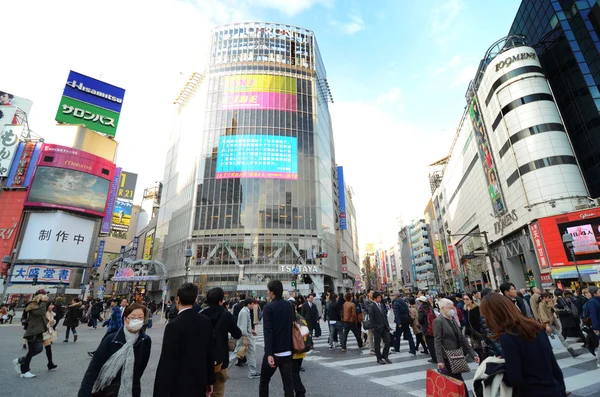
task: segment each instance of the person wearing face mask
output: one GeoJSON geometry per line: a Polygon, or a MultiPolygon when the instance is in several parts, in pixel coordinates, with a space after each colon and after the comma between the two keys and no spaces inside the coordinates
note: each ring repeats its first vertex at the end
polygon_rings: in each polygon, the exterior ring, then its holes
{"type": "Polygon", "coordinates": [[[151,351],[151,338],[142,331],[147,308],[137,302],[124,309],[123,316],[124,325],[115,332],[108,335],[102,340],[93,357],[84,376],[77,397],[88,397],[92,395],[122,397],[141,397],[141,378],[148,363],[151,351]]]}
{"type": "MultiPolygon", "coordinates": [[[[434,341],[438,365],[438,369],[449,376],[464,382],[462,373],[453,373],[448,352],[462,349],[465,356],[469,355],[472,356],[475,362],[479,363],[480,359],[478,355],[469,344],[468,339],[464,336],[454,318],[456,313],[453,302],[448,299],[444,298],[439,300],[438,305],[442,314],[433,321],[434,341]]],[[[465,395],[469,395],[466,383],[465,385],[465,395]]]]}

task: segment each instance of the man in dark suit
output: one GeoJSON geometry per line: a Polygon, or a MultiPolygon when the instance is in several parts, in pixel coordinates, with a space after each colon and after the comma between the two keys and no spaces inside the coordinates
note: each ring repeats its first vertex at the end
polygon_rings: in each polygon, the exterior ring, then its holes
{"type": "Polygon", "coordinates": [[[157,369],[154,387],[154,397],[204,396],[212,392],[215,379],[213,349],[213,332],[210,320],[204,315],[192,310],[193,305],[198,294],[198,287],[190,283],[185,283],[178,289],[176,301],[178,312],[177,316],[168,323],[165,329],[161,354],[157,369]]]}
{"type": "Polygon", "coordinates": [[[380,292],[377,291],[373,293],[373,303],[369,306],[370,320],[373,327],[373,331],[376,357],[379,364],[391,364],[392,362],[388,357],[391,344],[390,327],[387,317],[386,309],[382,302],[382,297],[380,292]],[[384,345],[383,352],[381,352],[381,342],[383,339],[384,345]]]}
{"type": "Polygon", "coordinates": [[[302,305],[301,312],[301,316],[306,320],[308,329],[309,329],[311,338],[312,339],[314,331],[319,320],[317,305],[313,304],[314,294],[310,294],[307,298],[307,302],[302,305]]]}

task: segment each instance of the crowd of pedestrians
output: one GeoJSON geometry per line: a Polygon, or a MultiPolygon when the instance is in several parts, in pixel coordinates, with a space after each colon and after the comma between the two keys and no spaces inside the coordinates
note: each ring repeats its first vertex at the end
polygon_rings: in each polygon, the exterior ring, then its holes
{"type": "MultiPolygon", "coordinates": [[[[422,354],[430,356],[429,362],[436,365],[439,372],[461,381],[463,373],[470,371],[469,360],[481,364],[475,376],[474,389],[483,387],[480,381],[496,375],[502,377],[501,387],[512,387],[512,396],[568,396],[561,370],[553,353],[549,338],[558,338],[573,357],[578,355],[565,340],[576,337],[590,353],[598,356],[600,329],[600,291],[595,285],[574,292],[558,289],[543,292],[536,288],[517,291],[513,284],[505,283],[496,292],[489,289],[467,293],[428,295],[424,292],[385,295],[380,291],[368,290],[364,293],[347,293],[341,297],[331,290],[320,296],[313,294],[303,296],[284,290],[281,281],[273,280],[267,284],[268,297],[256,298],[241,294],[226,300],[222,288],[213,288],[200,299],[196,285],[184,283],[163,307],[166,325],[154,385],[154,396],[196,395],[198,390],[204,390],[206,395],[224,396],[231,366],[248,367],[248,378],[259,380],[257,387],[259,397],[268,397],[270,381],[276,370],[280,372],[285,397],[304,397],[307,393],[301,377],[303,359],[314,346],[313,339],[320,337],[322,322],[330,329],[326,348],[347,353],[350,332],[356,338],[358,349],[368,348],[375,361],[380,365],[393,364],[391,356],[400,352],[403,340],[410,355],[422,354]],[[261,361],[257,356],[256,340],[261,322],[264,339],[264,354],[261,361]],[[299,348],[294,333],[301,329],[303,342],[299,348]]],[[[152,316],[159,308],[154,302],[130,304],[127,299],[81,301],[75,297],[68,305],[60,297],[51,302],[47,291],[40,289],[26,306],[22,318],[26,355],[13,361],[17,373],[23,378],[34,378],[29,366],[33,358],[45,349],[49,371],[58,367],[53,360],[52,347],[58,336],[57,328],[61,319],[66,329],[64,343],[77,341],[77,328],[82,322],[95,329],[101,324],[106,330],[96,351],[88,353],[92,358],[81,383],[78,396],[141,396],[141,376],[148,365],[152,343],[145,330],[152,327],[152,316]]],[[[10,308],[6,305],[0,316],[7,322],[10,308]]]]}

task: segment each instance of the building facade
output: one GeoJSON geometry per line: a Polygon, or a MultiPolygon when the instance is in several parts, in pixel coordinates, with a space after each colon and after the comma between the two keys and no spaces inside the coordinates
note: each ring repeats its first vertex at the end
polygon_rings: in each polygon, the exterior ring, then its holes
{"type": "Polygon", "coordinates": [[[600,81],[600,5],[596,0],[572,1],[550,0],[523,0],[508,34],[524,35],[535,51],[549,83],[558,108],[562,116],[565,129],[571,141],[592,198],[600,197],[600,111],[600,92],[598,88],[600,81]]]}
{"type": "Polygon", "coordinates": [[[287,289],[291,288],[292,272],[299,272],[303,281],[296,287],[303,292],[323,292],[325,288],[341,286],[341,253],[338,232],[340,226],[337,179],[332,128],[328,105],[331,100],[326,74],[314,33],[303,28],[267,23],[240,23],[219,27],[213,31],[208,68],[204,74],[194,74],[177,100],[178,114],[172,133],[163,182],[163,193],[156,232],[155,253],[169,266],[170,290],[184,281],[186,260],[191,263],[188,281],[199,283],[202,294],[212,287],[222,287],[226,292],[246,291],[265,296],[268,280],[281,279],[287,289]],[[189,259],[183,255],[189,246],[195,254],[189,259]]]}
{"type": "Polygon", "coordinates": [[[447,246],[447,255],[441,255],[449,266],[455,289],[495,287],[500,283],[509,280],[519,287],[529,286],[534,279],[540,284],[541,276],[528,224],[536,219],[572,211],[589,204],[587,190],[553,94],[535,51],[523,36],[509,36],[494,43],[486,53],[466,95],[467,105],[450,151],[450,158],[444,170],[442,182],[435,191],[433,199],[442,245],[447,246]],[[486,234],[490,244],[485,244],[486,234]]]}

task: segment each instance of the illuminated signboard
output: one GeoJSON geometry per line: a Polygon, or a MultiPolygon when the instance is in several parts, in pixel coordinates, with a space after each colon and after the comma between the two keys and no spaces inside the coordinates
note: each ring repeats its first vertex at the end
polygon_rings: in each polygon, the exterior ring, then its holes
{"type": "Polygon", "coordinates": [[[263,75],[233,75],[224,78],[224,93],[222,105],[222,109],[249,109],[272,110],[297,111],[298,106],[297,95],[297,81],[295,78],[279,76],[263,75]]]}
{"type": "Polygon", "coordinates": [[[240,178],[294,179],[298,179],[298,153],[297,138],[291,137],[264,135],[234,135],[234,136],[220,136],[216,175],[216,179],[240,178]]]}

